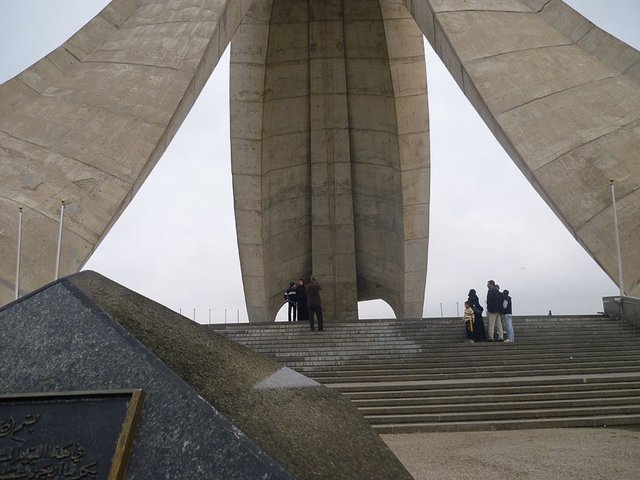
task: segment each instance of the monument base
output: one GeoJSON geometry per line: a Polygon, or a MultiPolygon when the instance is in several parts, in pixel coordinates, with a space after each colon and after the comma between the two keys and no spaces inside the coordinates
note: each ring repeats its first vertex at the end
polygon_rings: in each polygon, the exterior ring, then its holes
{"type": "MultiPolygon", "coordinates": [[[[137,432],[129,436],[133,439],[126,478],[137,479],[330,479],[411,479],[410,475],[348,400],[308,378],[235,343],[184,317],[93,272],[84,272],[57,281],[0,309],[0,346],[2,350],[0,395],[49,395],[58,392],[84,392],[143,391],[145,396],[137,432]]],[[[88,471],[108,470],[109,455],[106,459],[98,455],[84,467],[88,471]]],[[[28,436],[29,419],[20,417],[21,432],[28,436]]],[[[69,425],[80,425],[82,416],[69,417],[69,425]]],[[[46,440],[54,447],[63,439],[46,440]]]]}

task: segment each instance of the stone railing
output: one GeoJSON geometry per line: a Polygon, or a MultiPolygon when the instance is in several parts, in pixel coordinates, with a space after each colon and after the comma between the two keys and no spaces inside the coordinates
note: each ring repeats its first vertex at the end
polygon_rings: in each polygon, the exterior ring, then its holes
{"type": "Polygon", "coordinates": [[[603,297],[603,301],[604,313],[608,315],[612,318],[621,320],[640,328],[640,298],[625,296],[611,296],[607,297],[603,297]]]}

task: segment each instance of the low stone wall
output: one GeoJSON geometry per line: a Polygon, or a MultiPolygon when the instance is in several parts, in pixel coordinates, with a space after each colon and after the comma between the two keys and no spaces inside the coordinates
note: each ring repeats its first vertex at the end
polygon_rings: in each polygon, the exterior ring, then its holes
{"type": "Polygon", "coordinates": [[[636,327],[640,328],[640,298],[624,296],[612,296],[608,297],[603,297],[603,301],[604,313],[608,315],[612,318],[621,320],[631,324],[636,327]]]}

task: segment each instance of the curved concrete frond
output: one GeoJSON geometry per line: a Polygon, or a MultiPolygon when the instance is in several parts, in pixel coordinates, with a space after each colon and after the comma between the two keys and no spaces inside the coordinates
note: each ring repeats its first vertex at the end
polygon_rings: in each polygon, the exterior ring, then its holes
{"type": "Polygon", "coordinates": [[[420,31],[400,0],[370,0],[355,2],[309,2],[301,0],[259,0],[245,17],[231,45],[231,120],[234,193],[239,249],[250,321],[272,321],[283,302],[282,293],[289,281],[316,275],[322,286],[323,307],[328,320],[349,320],[357,317],[357,300],[386,299],[399,317],[422,315],[427,259],[429,184],[428,120],[423,42],[420,31]]]}
{"type": "Polygon", "coordinates": [[[60,273],[64,275],[77,271],[104,237],[159,159],[190,109],[240,22],[243,2],[239,0],[175,0],[171,1],[115,0],[58,49],[0,87],[0,218],[4,232],[0,242],[0,304],[13,299],[18,208],[24,206],[21,291],[28,292],[53,279],[60,201],[66,200],[64,244],[60,273]]]}
{"type": "Polygon", "coordinates": [[[636,245],[640,232],[640,52],[604,32],[559,0],[405,0],[406,4],[418,24],[465,94],[518,167],[579,242],[615,282],[617,275],[609,179],[616,180],[616,186],[625,289],[628,295],[640,296],[640,250],[636,245]]]}

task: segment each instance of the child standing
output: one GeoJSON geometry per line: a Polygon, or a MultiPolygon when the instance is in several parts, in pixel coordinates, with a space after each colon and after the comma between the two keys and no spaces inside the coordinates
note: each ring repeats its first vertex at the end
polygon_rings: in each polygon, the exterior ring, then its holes
{"type": "Polygon", "coordinates": [[[466,334],[468,344],[469,343],[474,343],[473,336],[475,316],[473,309],[472,310],[471,305],[468,301],[464,303],[465,310],[464,308],[463,320],[465,324],[466,334]]]}

